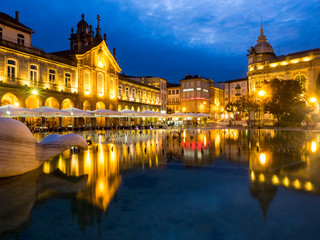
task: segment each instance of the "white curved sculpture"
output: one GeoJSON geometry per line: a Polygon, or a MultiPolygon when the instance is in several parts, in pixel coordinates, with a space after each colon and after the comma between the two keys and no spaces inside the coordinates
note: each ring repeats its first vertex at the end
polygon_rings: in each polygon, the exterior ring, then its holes
{"type": "Polygon", "coordinates": [[[81,136],[74,134],[68,134],[60,136],[61,135],[54,134],[47,136],[41,143],[37,143],[34,137],[28,128],[21,122],[16,120],[5,118],[0,118],[0,178],[13,176],[25,173],[37,168],[46,160],[73,146],[77,146],[86,149],[88,148],[86,140],[81,136]]]}

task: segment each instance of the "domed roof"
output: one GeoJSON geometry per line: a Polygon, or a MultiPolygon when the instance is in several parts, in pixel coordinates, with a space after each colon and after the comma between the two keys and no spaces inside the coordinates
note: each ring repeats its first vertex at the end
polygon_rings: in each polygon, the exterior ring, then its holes
{"type": "Polygon", "coordinates": [[[81,15],[82,19],[78,22],[77,27],[79,28],[83,27],[81,26],[88,28],[89,27],[88,23],[84,20],[84,14],[81,15]]]}
{"type": "Polygon", "coordinates": [[[270,53],[274,54],[273,48],[272,47],[270,43],[266,42],[259,42],[253,47],[255,48],[255,52],[258,54],[270,53]]]}
{"type": "Polygon", "coordinates": [[[268,41],[266,37],[263,33],[264,32],[263,28],[263,24],[262,26],[261,24],[260,35],[258,38],[257,43],[254,47],[256,55],[257,54],[264,54],[269,53],[274,54],[273,48],[272,48],[271,44],[266,41],[268,41]]]}

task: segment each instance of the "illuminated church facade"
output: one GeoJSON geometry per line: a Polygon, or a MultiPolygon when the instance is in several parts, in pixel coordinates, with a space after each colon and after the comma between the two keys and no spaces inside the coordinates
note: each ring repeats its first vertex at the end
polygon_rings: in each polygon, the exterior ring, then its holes
{"type": "Polygon", "coordinates": [[[248,59],[248,88],[250,93],[257,93],[262,87],[262,83],[265,81],[269,81],[276,78],[286,80],[297,80],[303,83],[305,89],[307,94],[310,98],[315,96],[317,79],[320,79],[320,49],[313,49],[286,55],[276,56],[271,45],[264,34],[263,26],[261,26],[260,35],[255,46],[250,48],[247,55],[248,59]]]}
{"type": "MultiPolygon", "coordinates": [[[[71,29],[70,42],[70,49],[58,52],[47,53],[42,50],[32,46],[32,35],[34,32],[19,21],[19,13],[16,11],[16,17],[14,18],[4,13],[0,13],[0,97],[1,105],[9,104],[29,108],[36,108],[42,106],[47,106],[59,109],[66,109],[72,107],[79,108],[85,110],[92,110],[104,108],[117,111],[119,102],[119,74],[121,70],[116,60],[115,53],[115,49],[113,49],[113,53],[109,52],[106,35],[102,36],[100,26],[100,18],[98,14],[97,21],[98,23],[94,33],[92,26],[87,23],[83,13],[80,21],[78,22],[76,30],[71,29]]],[[[144,88],[148,97],[150,91],[152,92],[151,97],[154,95],[158,97],[160,89],[146,85],[144,88]]],[[[147,101],[143,104],[145,109],[159,109],[160,104],[152,104],[147,101]]]]}

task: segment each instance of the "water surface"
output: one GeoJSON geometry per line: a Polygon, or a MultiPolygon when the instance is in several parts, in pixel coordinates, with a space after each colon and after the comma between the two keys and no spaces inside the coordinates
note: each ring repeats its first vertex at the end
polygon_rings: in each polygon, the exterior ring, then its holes
{"type": "Polygon", "coordinates": [[[246,130],[228,129],[222,130],[197,129],[181,131],[175,130],[119,131],[112,134],[84,133],[87,138],[91,138],[96,144],[92,145],[88,151],[74,152],[69,150],[43,164],[41,168],[24,175],[0,180],[0,194],[1,238],[8,239],[317,239],[320,233],[320,209],[319,186],[320,182],[319,153],[320,134],[312,132],[285,132],[269,130],[246,130]]]}

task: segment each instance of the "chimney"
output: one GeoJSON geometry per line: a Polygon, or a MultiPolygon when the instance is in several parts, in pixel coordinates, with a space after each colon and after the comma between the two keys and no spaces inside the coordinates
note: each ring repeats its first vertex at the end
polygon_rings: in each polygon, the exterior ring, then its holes
{"type": "Polygon", "coordinates": [[[16,21],[20,22],[19,21],[19,11],[16,11],[15,13],[15,17],[16,21]]]}
{"type": "Polygon", "coordinates": [[[116,60],[117,60],[116,55],[116,48],[113,48],[113,56],[115,59],[116,60]]]}

